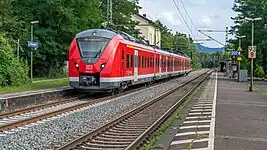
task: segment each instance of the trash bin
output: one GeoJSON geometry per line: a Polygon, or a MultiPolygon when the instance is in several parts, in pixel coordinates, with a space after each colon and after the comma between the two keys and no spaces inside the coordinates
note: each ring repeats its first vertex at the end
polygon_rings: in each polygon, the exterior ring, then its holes
{"type": "Polygon", "coordinates": [[[246,82],[247,80],[247,78],[248,70],[240,70],[239,77],[239,82],[246,82]]]}

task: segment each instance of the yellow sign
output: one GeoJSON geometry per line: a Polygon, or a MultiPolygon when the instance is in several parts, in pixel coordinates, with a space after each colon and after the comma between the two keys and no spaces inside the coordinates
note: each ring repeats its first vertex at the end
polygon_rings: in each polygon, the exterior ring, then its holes
{"type": "Polygon", "coordinates": [[[239,46],[238,51],[242,51],[242,48],[240,47],[239,46]]]}
{"type": "Polygon", "coordinates": [[[242,59],[243,58],[239,57],[238,56],[237,61],[242,61],[242,59]]]}

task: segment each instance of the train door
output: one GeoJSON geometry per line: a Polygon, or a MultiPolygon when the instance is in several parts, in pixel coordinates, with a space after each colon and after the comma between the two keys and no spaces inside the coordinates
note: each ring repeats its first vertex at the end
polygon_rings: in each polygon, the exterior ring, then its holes
{"type": "Polygon", "coordinates": [[[161,78],[162,66],[162,55],[159,55],[159,75],[161,78]]]}
{"type": "Polygon", "coordinates": [[[175,70],[175,67],[174,69],[175,65],[174,66],[175,59],[173,57],[172,62],[172,72],[176,71],[175,70]]]}
{"type": "Polygon", "coordinates": [[[166,55],[166,74],[168,74],[168,66],[169,68],[168,63],[168,57],[166,55]]]}
{"type": "Polygon", "coordinates": [[[138,60],[138,50],[134,50],[134,80],[135,82],[138,81],[138,65],[139,67],[138,60]]]}
{"type": "Polygon", "coordinates": [[[125,58],[124,49],[122,49],[121,58],[122,58],[121,67],[121,77],[124,77],[125,73],[124,74],[125,70],[124,71],[125,67],[125,58]]]}

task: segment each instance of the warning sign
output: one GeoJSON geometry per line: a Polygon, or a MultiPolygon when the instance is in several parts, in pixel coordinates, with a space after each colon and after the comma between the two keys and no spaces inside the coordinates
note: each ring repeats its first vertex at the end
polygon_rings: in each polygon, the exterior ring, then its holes
{"type": "Polygon", "coordinates": [[[242,61],[242,59],[243,58],[239,57],[238,56],[237,61],[242,61]]]}
{"type": "Polygon", "coordinates": [[[248,51],[248,57],[254,59],[256,58],[256,46],[249,46],[248,51]]]}

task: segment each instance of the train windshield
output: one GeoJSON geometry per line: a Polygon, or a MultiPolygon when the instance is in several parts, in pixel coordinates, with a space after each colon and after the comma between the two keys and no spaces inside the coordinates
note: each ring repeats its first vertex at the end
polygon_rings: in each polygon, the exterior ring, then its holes
{"type": "Polygon", "coordinates": [[[92,37],[88,38],[81,38],[77,39],[77,40],[81,54],[83,58],[92,58],[93,61],[98,59],[106,47],[110,40],[111,39],[106,38],[96,37],[92,37]]]}

